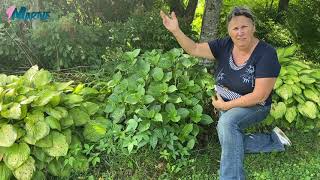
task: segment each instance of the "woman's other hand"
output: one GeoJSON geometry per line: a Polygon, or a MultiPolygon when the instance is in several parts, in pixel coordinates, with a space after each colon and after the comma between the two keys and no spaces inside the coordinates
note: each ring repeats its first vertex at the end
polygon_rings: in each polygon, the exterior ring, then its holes
{"type": "Polygon", "coordinates": [[[213,95],[212,100],[212,104],[217,110],[221,110],[226,111],[224,110],[228,110],[231,109],[227,107],[227,104],[217,93],[215,98],[213,95]]]}
{"type": "Polygon", "coordinates": [[[166,28],[167,29],[172,33],[173,33],[179,30],[179,27],[178,20],[174,12],[171,13],[171,18],[168,16],[162,11],[160,11],[160,15],[163,21],[163,24],[166,28]]]}

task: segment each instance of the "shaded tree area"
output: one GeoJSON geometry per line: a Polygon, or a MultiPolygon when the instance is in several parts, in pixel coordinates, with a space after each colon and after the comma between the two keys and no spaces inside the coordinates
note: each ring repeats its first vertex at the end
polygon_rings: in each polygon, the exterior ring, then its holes
{"type": "Polygon", "coordinates": [[[303,0],[274,0],[270,1],[264,0],[255,1],[243,0],[123,0],[89,0],[85,1],[75,0],[53,0],[43,1],[37,0],[33,1],[29,0],[3,0],[1,4],[1,12],[5,12],[5,8],[13,4],[17,6],[25,6],[31,10],[46,10],[51,12],[51,19],[46,22],[28,22],[18,21],[10,24],[6,22],[2,23],[5,28],[0,30],[4,34],[0,36],[2,48],[0,52],[0,57],[3,61],[4,68],[12,62],[26,67],[36,63],[50,69],[61,69],[76,66],[100,66],[104,60],[101,57],[107,46],[110,55],[117,54],[117,50],[125,51],[139,48],[143,51],[154,49],[168,50],[179,46],[175,39],[163,26],[159,14],[160,8],[168,13],[175,10],[179,20],[181,29],[190,37],[196,41],[208,41],[217,37],[223,37],[227,35],[226,20],[227,15],[234,6],[248,5],[256,15],[257,37],[277,47],[283,47],[295,44],[299,46],[306,57],[315,61],[319,61],[320,24],[319,13],[320,0],[311,1],[303,0]]]}

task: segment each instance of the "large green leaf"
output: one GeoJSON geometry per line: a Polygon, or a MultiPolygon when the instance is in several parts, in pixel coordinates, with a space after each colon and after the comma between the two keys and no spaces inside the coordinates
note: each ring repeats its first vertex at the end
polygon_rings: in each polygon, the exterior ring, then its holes
{"type": "Polygon", "coordinates": [[[64,165],[63,159],[61,158],[59,159],[55,159],[53,160],[49,163],[48,168],[49,173],[53,175],[53,176],[62,177],[69,177],[71,173],[72,170],[70,166],[68,165],[64,165]]]}
{"type": "Polygon", "coordinates": [[[153,102],[155,100],[153,96],[149,95],[145,95],[144,98],[144,104],[149,104],[153,102]]]}
{"type": "Polygon", "coordinates": [[[35,172],[36,169],[35,164],[35,160],[30,156],[28,160],[26,162],[16,169],[15,169],[13,173],[16,179],[17,178],[19,180],[31,180],[34,172],[35,172]]]}
{"type": "Polygon", "coordinates": [[[68,151],[68,147],[69,147],[65,136],[62,134],[55,131],[51,132],[53,143],[52,147],[44,148],[43,149],[48,155],[56,157],[62,156],[66,156],[68,151]]]}
{"type": "Polygon", "coordinates": [[[62,118],[62,112],[59,111],[55,109],[50,107],[46,107],[45,110],[46,113],[56,119],[59,120],[62,118]]]}
{"type": "Polygon", "coordinates": [[[285,116],[286,120],[290,123],[292,123],[295,119],[297,115],[297,110],[295,106],[287,108],[285,116]]]}
{"type": "Polygon", "coordinates": [[[119,84],[120,81],[122,77],[122,75],[120,71],[117,72],[117,73],[113,75],[111,80],[109,82],[108,80],[107,86],[110,88],[114,87],[119,84]]]}
{"type": "Polygon", "coordinates": [[[99,105],[95,103],[89,102],[84,102],[83,104],[82,102],[82,106],[86,109],[86,112],[90,115],[94,115],[99,109],[99,105]]]}
{"type": "Polygon", "coordinates": [[[45,119],[45,122],[47,122],[51,129],[56,129],[60,131],[61,131],[61,126],[59,120],[51,116],[47,116],[45,119]]]}
{"type": "Polygon", "coordinates": [[[213,121],[213,120],[209,115],[203,114],[202,115],[200,123],[204,125],[208,125],[214,122],[213,121]]]}
{"type": "Polygon", "coordinates": [[[125,131],[128,132],[135,132],[135,131],[138,126],[138,122],[142,121],[141,119],[135,116],[134,117],[134,118],[128,120],[127,122],[127,126],[125,131]]]}
{"type": "Polygon", "coordinates": [[[124,54],[128,59],[126,60],[130,60],[128,61],[133,62],[134,59],[139,55],[141,50],[140,49],[136,49],[130,52],[125,52],[124,54]]]}
{"type": "Polygon", "coordinates": [[[62,101],[67,105],[75,106],[73,105],[78,104],[82,102],[83,101],[83,97],[81,95],[73,94],[69,94],[65,96],[63,96],[63,100],[62,101]]]}
{"type": "Polygon", "coordinates": [[[85,112],[78,108],[74,108],[70,110],[69,114],[71,115],[75,125],[77,126],[81,126],[85,124],[90,120],[90,116],[85,112]]]}
{"type": "Polygon", "coordinates": [[[76,161],[73,164],[73,170],[77,172],[82,172],[84,173],[88,171],[89,169],[89,163],[88,159],[84,156],[78,155],[80,156],[75,157],[76,161]]]}
{"type": "Polygon", "coordinates": [[[319,94],[311,89],[305,89],[303,92],[303,93],[307,99],[308,99],[317,103],[320,103],[320,94],[319,94]]]}
{"type": "Polygon", "coordinates": [[[191,148],[192,150],[194,146],[196,141],[195,140],[194,138],[193,138],[189,140],[187,144],[187,148],[191,150],[191,148]]]}
{"type": "Polygon", "coordinates": [[[281,79],[279,78],[277,78],[276,82],[273,88],[274,89],[278,89],[283,83],[281,79]]]}
{"type": "Polygon", "coordinates": [[[84,88],[80,90],[79,94],[85,96],[95,96],[95,95],[99,94],[98,90],[97,90],[94,88],[88,87],[84,87],[84,88]]]}
{"type": "Polygon", "coordinates": [[[48,133],[50,134],[45,137],[41,139],[36,142],[35,146],[45,148],[52,147],[53,144],[52,133],[48,133]]]}
{"type": "Polygon", "coordinates": [[[47,89],[45,89],[43,90],[37,94],[40,97],[38,98],[32,102],[32,106],[44,106],[50,102],[53,97],[54,99],[54,97],[59,95],[60,93],[61,92],[54,91],[47,89]]]}
{"type": "Polygon", "coordinates": [[[295,84],[291,84],[293,85],[290,85],[293,93],[297,95],[300,95],[302,92],[301,88],[295,84]]]}
{"type": "Polygon", "coordinates": [[[106,132],[106,127],[101,124],[94,121],[89,121],[85,126],[83,133],[84,138],[89,141],[93,142],[97,142],[102,138],[105,136],[106,132]]]}
{"type": "Polygon", "coordinates": [[[31,95],[33,96],[30,96],[27,98],[20,102],[20,104],[24,105],[25,104],[30,104],[31,103],[39,97],[37,96],[31,95]]]}
{"type": "Polygon", "coordinates": [[[317,80],[313,78],[308,75],[303,75],[299,77],[301,82],[305,84],[311,84],[315,82],[317,80]]]}
{"type": "Polygon", "coordinates": [[[48,84],[52,81],[52,76],[50,72],[46,70],[41,69],[41,70],[36,73],[33,79],[33,82],[37,88],[41,87],[48,84]]]}
{"type": "Polygon", "coordinates": [[[5,163],[0,161],[0,179],[3,180],[10,180],[12,175],[12,173],[10,169],[4,164],[5,163]]]}
{"type": "Polygon", "coordinates": [[[147,121],[141,121],[143,122],[139,123],[139,128],[138,126],[139,132],[141,132],[145,131],[149,129],[151,125],[151,123],[147,121]]]}
{"type": "Polygon", "coordinates": [[[202,118],[202,114],[203,110],[202,105],[201,107],[198,103],[198,105],[194,106],[191,112],[191,120],[196,123],[200,122],[202,118]]]}
{"type": "Polygon", "coordinates": [[[184,137],[188,136],[192,131],[193,129],[193,124],[188,124],[184,125],[184,126],[181,131],[181,135],[184,137]]]}
{"type": "Polygon", "coordinates": [[[57,106],[53,108],[58,111],[59,111],[62,118],[64,118],[68,116],[68,110],[64,107],[57,106]]]}
{"type": "Polygon", "coordinates": [[[138,60],[136,66],[136,71],[139,75],[144,77],[145,76],[149,73],[150,69],[150,63],[147,62],[143,60],[138,60]]]}
{"type": "Polygon", "coordinates": [[[121,106],[117,108],[111,113],[111,117],[114,123],[116,123],[120,122],[120,121],[125,114],[125,107],[123,106],[121,106]]]}
{"type": "Polygon", "coordinates": [[[136,104],[140,101],[141,97],[139,94],[135,93],[131,94],[128,94],[125,98],[125,102],[129,104],[133,104],[132,105],[136,104]]]}
{"type": "Polygon", "coordinates": [[[39,68],[38,67],[36,64],[35,66],[33,66],[28,70],[27,70],[23,76],[26,80],[26,81],[28,84],[29,86],[33,81],[34,77],[37,73],[39,68]]]}
{"type": "Polygon", "coordinates": [[[311,119],[315,119],[317,116],[317,115],[319,112],[317,108],[317,105],[313,102],[311,101],[307,101],[303,104],[298,104],[298,110],[302,115],[311,119]]]}
{"type": "Polygon", "coordinates": [[[48,135],[50,131],[50,127],[49,127],[48,123],[43,120],[38,120],[38,121],[33,118],[28,118],[25,127],[25,129],[27,133],[24,139],[28,144],[30,144],[34,145],[36,142],[37,141],[43,138],[48,135]]]}
{"type": "Polygon", "coordinates": [[[37,172],[34,172],[32,179],[35,180],[46,180],[47,179],[44,173],[40,171],[35,171],[37,172]]]}
{"type": "Polygon", "coordinates": [[[25,143],[21,143],[19,144],[15,144],[10,147],[6,149],[6,152],[4,157],[4,161],[7,166],[12,170],[14,170],[21,166],[23,163],[27,161],[30,156],[30,150],[29,146],[25,143]]]}
{"type": "Polygon", "coordinates": [[[172,122],[176,122],[180,121],[181,118],[176,109],[174,104],[170,103],[167,103],[165,107],[165,109],[168,115],[169,120],[174,121],[172,122]]]}
{"type": "Polygon", "coordinates": [[[5,117],[3,118],[12,119],[21,119],[22,112],[21,109],[21,105],[18,103],[14,103],[12,104],[8,107],[9,108],[1,111],[1,116],[5,117]]]}
{"type": "Polygon", "coordinates": [[[169,87],[168,88],[168,84],[166,83],[160,83],[152,82],[152,84],[151,82],[147,91],[148,94],[153,96],[156,97],[160,96],[167,92],[169,87]]]}
{"type": "Polygon", "coordinates": [[[70,88],[70,85],[75,81],[70,81],[68,82],[55,82],[54,85],[56,87],[57,91],[60,91],[70,88]]]}
{"type": "Polygon", "coordinates": [[[14,127],[10,124],[3,124],[5,125],[1,125],[0,132],[0,146],[3,147],[9,147],[13,145],[17,138],[17,132],[14,127]]]}
{"type": "Polygon", "coordinates": [[[162,116],[160,113],[156,113],[154,119],[153,117],[153,121],[160,122],[162,122],[163,121],[162,116]]]}
{"type": "Polygon", "coordinates": [[[161,81],[163,79],[164,75],[163,69],[158,67],[157,67],[153,69],[151,74],[155,81],[161,81]]]}
{"type": "Polygon", "coordinates": [[[180,108],[177,110],[179,115],[181,118],[182,119],[184,119],[188,117],[190,113],[188,109],[186,108],[180,108]]]}
{"type": "Polygon", "coordinates": [[[287,100],[292,97],[293,93],[292,92],[291,86],[285,84],[283,85],[277,89],[276,88],[276,93],[285,100],[287,100]]]}
{"type": "Polygon", "coordinates": [[[316,80],[320,80],[320,69],[315,69],[315,71],[310,74],[312,77],[318,79],[316,80]]]}
{"type": "Polygon", "coordinates": [[[73,115],[72,117],[70,113],[66,116],[68,117],[63,118],[60,120],[62,129],[67,128],[73,125],[74,124],[73,115]]]}
{"type": "Polygon", "coordinates": [[[285,103],[281,102],[280,102],[276,104],[274,104],[276,103],[272,104],[270,113],[275,119],[279,119],[285,115],[286,111],[286,107],[285,103]]]}

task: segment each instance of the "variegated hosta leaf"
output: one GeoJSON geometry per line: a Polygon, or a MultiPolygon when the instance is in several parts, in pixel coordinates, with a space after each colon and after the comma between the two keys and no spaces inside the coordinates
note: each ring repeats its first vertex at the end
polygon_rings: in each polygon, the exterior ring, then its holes
{"type": "Polygon", "coordinates": [[[285,115],[286,111],[286,107],[285,103],[281,102],[273,104],[272,104],[270,113],[272,117],[273,116],[275,119],[279,119],[285,115]]]}
{"type": "Polygon", "coordinates": [[[9,146],[13,145],[17,138],[17,132],[13,126],[9,124],[5,124],[0,127],[0,146],[5,147],[11,147],[9,146]]]}
{"type": "Polygon", "coordinates": [[[30,150],[29,146],[25,143],[21,143],[19,144],[15,144],[10,147],[6,149],[4,159],[5,164],[12,170],[14,170],[18,168],[20,166],[29,158],[30,154],[30,150]]]}

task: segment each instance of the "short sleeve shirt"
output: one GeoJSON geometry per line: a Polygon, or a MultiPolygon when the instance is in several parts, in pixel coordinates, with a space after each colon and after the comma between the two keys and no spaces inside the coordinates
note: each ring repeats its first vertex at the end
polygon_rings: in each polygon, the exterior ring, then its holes
{"type": "MultiPolygon", "coordinates": [[[[230,37],[222,39],[218,39],[211,41],[208,43],[212,53],[217,60],[218,64],[215,74],[216,83],[221,86],[239,94],[244,95],[253,92],[255,85],[255,79],[259,78],[278,77],[281,67],[278,61],[276,50],[270,45],[260,40],[249,58],[244,65],[238,66],[234,63],[232,56],[232,50],[234,45],[230,37]]],[[[271,100],[272,92],[267,99],[264,105],[270,105],[272,102],[272,98],[271,100]]]]}

